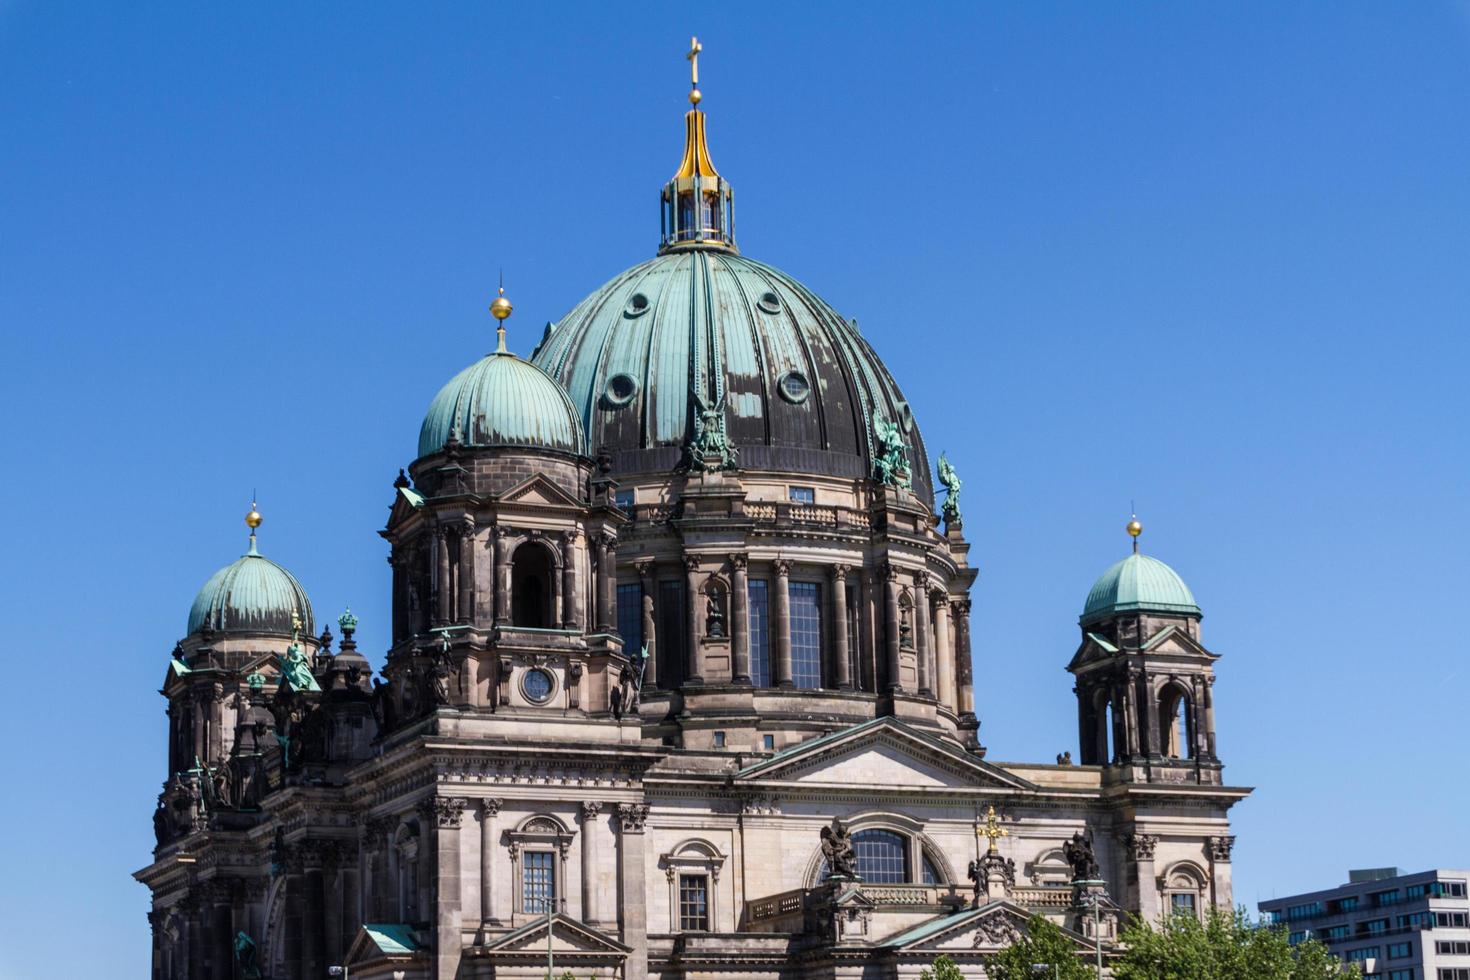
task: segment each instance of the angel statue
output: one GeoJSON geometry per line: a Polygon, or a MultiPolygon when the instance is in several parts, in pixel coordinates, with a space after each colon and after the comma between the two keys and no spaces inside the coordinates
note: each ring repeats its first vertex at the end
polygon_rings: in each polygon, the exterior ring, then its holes
{"type": "Polygon", "coordinates": [[[962,482],[955,470],[948,460],[946,454],[942,452],[938,464],[938,478],[946,493],[946,498],[942,507],[942,512],[946,525],[958,526],[962,523],[960,514],[959,501],[962,482]]]}
{"type": "Polygon", "coordinates": [[[724,401],[723,396],[712,404],[705,401],[698,391],[692,391],[697,413],[694,436],[688,447],[690,467],[710,471],[721,469],[733,469],[736,465],[737,454],[726,438],[724,418],[724,401]]]}
{"type": "Polygon", "coordinates": [[[839,818],[834,818],[831,825],[820,830],[821,847],[827,868],[827,878],[841,878],[854,879],[858,878],[855,853],[850,832],[839,818]]]}
{"type": "Polygon", "coordinates": [[[875,433],[878,445],[878,452],[875,462],[875,478],[884,485],[895,486],[906,490],[911,488],[911,478],[905,453],[908,448],[904,441],[898,424],[879,417],[875,419],[875,433]]]}

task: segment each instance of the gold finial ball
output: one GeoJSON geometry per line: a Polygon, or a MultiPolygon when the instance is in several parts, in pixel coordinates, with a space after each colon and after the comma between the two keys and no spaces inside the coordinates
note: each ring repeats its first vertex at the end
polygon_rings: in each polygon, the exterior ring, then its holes
{"type": "Polygon", "coordinates": [[[1134,517],[1126,526],[1126,530],[1129,535],[1135,539],[1141,535],[1143,528],[1142,524],[1134,517]]]}
{"type": "Polygon", "coordinates": [[[245,517],[245,522],[252,532],[262,524],[264,518],[256,508],[256,504],[252,503],[252,507],[245,517]]]}
{"type": "Polygon", "coordinates": [[[512,314],[513,307],[510,301],[504,297],[502,290],[500,295],[493,301],[489,308],[492,316],[498,320],[502,321],[508,318],[512,314]]]}
{"type": "Polygon", "coordinates": [[[698,105],[702,99],[702,94],[699,89],[695,88],[690,91],[689,100],[692,105],[698,105]]]}

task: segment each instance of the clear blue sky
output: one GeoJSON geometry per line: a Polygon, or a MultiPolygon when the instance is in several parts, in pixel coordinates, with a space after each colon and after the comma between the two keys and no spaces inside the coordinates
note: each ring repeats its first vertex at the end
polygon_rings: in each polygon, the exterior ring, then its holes
{"type": "Polygon", "coordinates": [[[1089,583],[1128,547],[1121,529],[1136,499],[1148,550],[1180,570],[1205,608],[1204,638],[1219,654],[1218,741],[1230,781],[1259,788],[1236,812],[1236,889],[1241,902],[1339,882],[1350,865],[1470,865],[1465,726],[1470,275],[1470,4],[1452,3],[858,5],[736,4],[352,5],[61,4],[0,0],[0,429],[5,454],[2,625],[13,685],[0,716],[8,805],[0,809],[0,974],[146,976],[146,890],[128,877],[150,857],[152,804],[164,771],[163,669],[199,584],[244,549],[243,513],[258,487],[264,551],[299,575],[324,620],[350,602],[376,660],[387,633],[388,571],[379,529],[431,395],[493,341],[485,308],[501,266],[516,304],[511,347],[528,352],[542,324],[657,245],[656,192],[680,154],[689,34],[699,33],[712,152],[737,194],[742,249],[796,275],[861,324],[910,396],[931,450],[947,450],[965,478],[966,527],[982,572],[974,597],[977,698],[992,759],[1045,760],[1077,741],[1068,662],[1089,583]]]}

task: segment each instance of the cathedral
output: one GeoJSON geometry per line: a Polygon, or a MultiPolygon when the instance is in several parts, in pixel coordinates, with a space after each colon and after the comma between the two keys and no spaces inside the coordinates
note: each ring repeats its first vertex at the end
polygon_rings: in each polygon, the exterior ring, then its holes
{"type": "Polygon", "coordinates": [[[1140,524],[1131,521],[1132,548],[1085,595],[1070,662],[1077,702],[1078,748],[1046,763],[988,760],[974,694],[1003,687],[1008,665],[972,639],[971,592],[979,569],[963,527],[957,466],[930,457],[905,394],[856,324],[789,275],[737,249],[733,189],[709,157],[695,43],[682,161],[661,191],[658,250],[581,300],[522,358],[506,342],[511,300],[494,299],[498,346],[455,376],[429,401],[413,457],[394,483],[384,537],[391,569],[391,640],[378,673],[357,646],[352,613],[324,625],[302,584],[256,541],[262,515],[251,506],[247,553],[212,575],[192,602],[185,635],[164,659],[168,765],[153,818],[157,849],[136,878],[150,890],[153,980],[520,978],[912,978],[944,953],[970,978],[1039,916],[1061,926],[1085,962],[1107,963],[1124,917],[1232,906],[1230,808],[1250,790],[1227,785],[1217,748],[1212,690],[1217,656],[1202,643],[1200,607],[1179,574],[1139,549],[1140,524]]]}

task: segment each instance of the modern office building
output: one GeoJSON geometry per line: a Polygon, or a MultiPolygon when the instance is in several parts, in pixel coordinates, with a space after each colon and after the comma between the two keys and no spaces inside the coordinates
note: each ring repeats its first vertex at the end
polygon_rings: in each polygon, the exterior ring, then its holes
{"type": "Polygon", "coordinates": [[[1470,897],[1466,897],[1470,870],[1435,870],[1406,874],[1396,868],[1350,870],[1348,883],[1332,889],[1262,901],[1258,907],[1264,917],[1289,927],[1292,942],[1313,938],[1323,942],[1347,962],[1359,964],[1367,980],[1470,980],[1470,897]]]}

